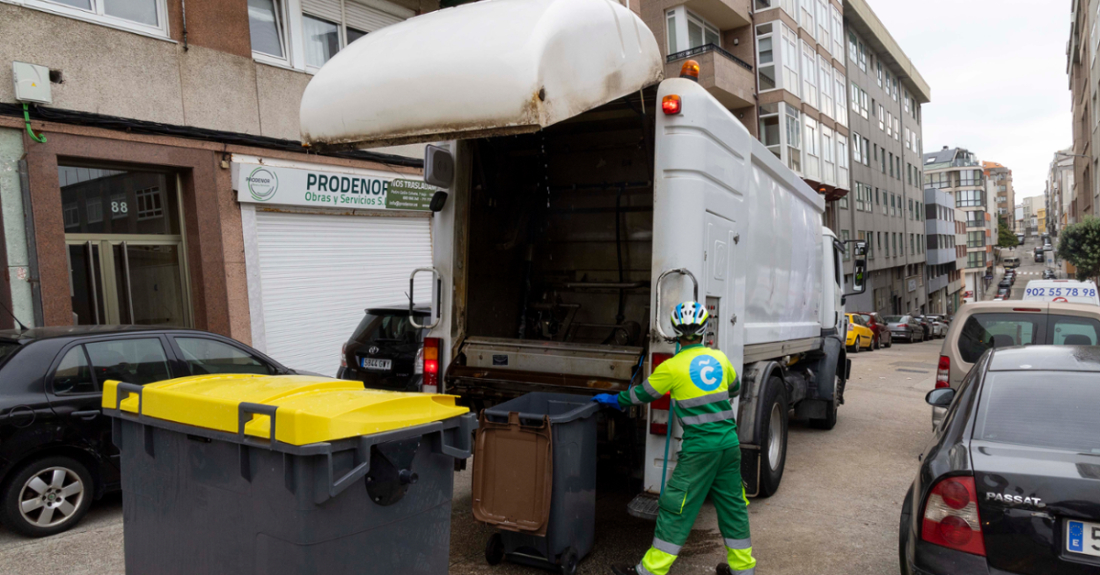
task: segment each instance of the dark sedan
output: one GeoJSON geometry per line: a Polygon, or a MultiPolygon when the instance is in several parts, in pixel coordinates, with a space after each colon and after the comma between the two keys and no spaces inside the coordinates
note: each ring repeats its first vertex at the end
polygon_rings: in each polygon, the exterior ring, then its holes
{"type": "Polygon", "coordinates": [[[111,379],[140,385],[177,377],[223,373],[288,374],[293,372],[246,345],[225,337],[201,331],[130,326],[79,326],[0,331],[0,521],[8,528],[27,536],[46,536],[72,528],[88,510],[93,500],[119,487],[118,451],[111,442],[111,421],[101,413],[102,384],[111,379]]]}
{"type": "Polygon", "coordinates": [[[882,319],[887,324],[891,333],[891,337],[895,340],[900,339],[911,343],[924,341],[925,337],[925,333],[924,328],[921,324],[914,316],[908,315],[901,316],[887,316],[882,319]]]}
{"type": "Polygon", "coordinates": [[[926,400],[935,407],[948,407],[947,416],[937,430],[934,444],[922,457],[921,468],[902,505],[899,550],[902,575],[1080,575],[1100,573],[1100,416],[1100,346],[1033,346],[988,350],[956,389],[942,388],[931,391],[926,400]]]}

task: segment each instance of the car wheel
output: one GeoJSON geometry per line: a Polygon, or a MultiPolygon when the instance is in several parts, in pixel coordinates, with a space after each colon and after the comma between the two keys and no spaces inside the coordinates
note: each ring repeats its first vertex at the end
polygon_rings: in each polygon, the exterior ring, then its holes
{"type": "Polygon", "coordinates": [[[886,347],[888,348],[892,348],[893,343],[893,339],[892,332],[891,334],[887,334],[887,338],[886,347]]]}
{"type": "Polygon", "coordinates": [[[11,530],[30,537],[42,537],[52,535],[68,530],[80,521],[90,508],[94,493],[92,476],[84,465],[72,458],[61,456],[54,456],[40,459],[25,465],[8,480],[3,489],[0,507],[0,521],[11,530]]]}
{"type": "Polygon", "coordinates": [[[505,547],[500,533],[493,533],[487,543],[485,553],[486,562],[490,565],[497,565],[501,563],[505,556],[505,547]]]}
{"type": "Polygon", "coordinates": [[[788,432],[788,405],[785,386],[781,378],[774,376],[769,379],[764,395],[765,414],[761,424],[763,439],[761,446],[761,469],[759,491],[759,497],[769,497],[777,492],[784,471],[788,432]]]}
{"type": "Polygon", "coordinates": [[[878,338],[877,336],[873,338],[872,346],[872,350],[878,350],[881,348],[879,336],[878,338]]]}
{"type": "Polygon", "coordinates": [[[903,575],[910,575],[906,553],[911,517],[910,513],[913,495],[913,488],[911,485],[904,499],[901,513],[899,529],[899,543],[898,548],[899,552],[900,572],[903,575]]]}

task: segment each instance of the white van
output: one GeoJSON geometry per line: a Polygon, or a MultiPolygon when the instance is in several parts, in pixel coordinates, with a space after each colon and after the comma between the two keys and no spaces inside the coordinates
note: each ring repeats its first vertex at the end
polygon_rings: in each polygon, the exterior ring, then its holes
{"type": "Polygon", "coordinates": [[[1018,256],[1006,256],[1003,260],[1003,264],[1006,269],[1014,269],[1020,267],[1020,260],[1018,256]]]}
{"type": "Polygon", "coordinates": [[[1098,296],[1097,285],[1091,281],[1063,280],[1031,280],[1027,286],[1022,300],[1077,303],[1100,305],[1100,296],[1098,296]]]}

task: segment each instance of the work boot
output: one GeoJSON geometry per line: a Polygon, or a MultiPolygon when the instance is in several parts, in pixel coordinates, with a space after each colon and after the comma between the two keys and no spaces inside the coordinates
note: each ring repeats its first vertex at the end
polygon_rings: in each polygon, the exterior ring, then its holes
{"type": "Polygon", "coordinates": [[[722,563],[717,565],[715,571],[717,575],[732,575],[732,570],[727,563],[722,563]]]}
{"type": "Polygon", "coordinates": [[[639,575],[635,565],[625,566],[620,565],[618,566],[612,566],[612,570],[615,575],[639,575]]]}

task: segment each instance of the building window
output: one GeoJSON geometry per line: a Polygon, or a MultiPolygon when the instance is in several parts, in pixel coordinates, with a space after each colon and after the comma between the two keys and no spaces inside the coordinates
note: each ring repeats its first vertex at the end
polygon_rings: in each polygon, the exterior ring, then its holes
{"type": "Polygon", "coordinates": [[[956,207],[981,207],[983,204],[983,193],[979,190],[960,190],[956,192],[956,207]]]}
{"type": "Polygon", "coordinates": [[[800,95],[799,57],[798,40],[796,33],[784,24],[780,24],[781,28],[783,47],[781,57],[784,74],[781,87],[791,92],[796,96],[800,95]]]}
{"type": "Polygon", "coordinates": [[[852,141],[853,150],[852,152],[855,163],[862,163],[861,144],[861,138],[859,134],[853,131],[851,135],[852,141]]]}
{"type": "Polygon", "coordinates": [[[966,228],[985,228],[985,212],[980,210],[978,211],[970,211],[966,212],[966,228]]]}
{"type": "Polygon", "coordinates": [[[910,144],[910,131],[907,127],[903,130],[905,130],[905,146],[907,150],[911,149],[910,144]]]}
{"type": "Polygon", "coordinates": [[[821,127],[821,149],[823,176],[824,182],[836,182],[835,164],[834,155],[835,151],[833,137],[834,131],[822,124],[821,127]]]}
{"type": "Polygon", "coordinates": [[[865,46],[861,41],[859,44],[859,66],[862,71],[866,72],[867,70],[868,51],[865,46]]]}
{"type": "Polygon", "coordinates": [[[893,117],[892,113],[888,112],[887,111],[886,132],[888,137],[893,136],[893,117]]]}
{"type": "Polygon", "coordinates": [[[892,117],[893,127],[893,136],[896,141],[900,141],[901,137],[900,130],[900,118],[896,117],[892,117]]]}
{"type": "Polygon", "coordinates": [[[756,27],[757,37],[757,45],[758,79],[761,92],[777,88],[775,72],[775,62],[773,40],[772,36],[773,26],[770,22],[756,27]]]}
{"type": "Polygon", "coordinates": [[[851,82],[851,104],[853,112],[858,114],[860,111],[860,89],[855,82],[851,82]]]}
{"type": "Polygon", "coordinates": [[[817,77],[816,60],[816,53],[809,44],[803,41],[802,46],[803,55],[802,62],[803,90],[802,99],[813,108],[820,110],[818,103],[817,77]]]}
{"type": "Polygon", "coordinates": [[[846,101],[845,80],[842,72],[834,68],[833,71],[835,81],[834,84],[836,101],[835,105],[836,113],[836,122],[842,126],[848,126],[848,118],[846,101]]]}
{"type": "Polygon", "coordinates": [[[804,117],[805,123],[804,143],[805,159],[805,176],[813,180],[820,180],[821,176],[819,160],[818,122],[808,115],[804,117]]]}
{"type": "Polygon", "coordinates": [[[103,222],[102,200],[100,196],[96,196],[86,200],[86,208],[88,223],[90,224],[103,222]]]}
{"type": "Polygon", "coordinates": [[[867,210],[866,209],[863,191],[864,187],[863,183],[855,182],[856,206],[856,211],[862,212],[867,210]]]}
{"type": "Polygon", "coordinates": [[[896,201],[895,197],[892,193],[890,196],[890,216],[896,216],[896,201]]]}
{"type": "Polygon", "coordinates": [[[910,244],[910,255],[916,255],[916,249],[915,234],[911,233],[909,234],[910,244]]]}
{"type": "Polygon", "coordinates": [[[339,25],[307,14],[303,14],[303,39],[306,65],[315,68],[319,68],[340,50],[340,42],[339,25]]]}
{"type": "Polygon", "coordinates": [[[889,172],[890,177],[894,177],[894,157],[892,153],[889,153],[889,163],[890,167],[889,172]]]}
{"type": "Polygon", "coordinates": [[[867,92],[861,89],[860,91],[861,107],[861,114],[864,119],[868,119],[869,115],[869,97],[867,92]]]}
{"type": "Polygon", "coordinates": [[[848,146],[847,139],[837,132],[836,136],[837,156],[837,166],[838,170],[837,175],[838,186],[846,187],[848,184],[848,171],[849,167],[848,146]]]}
{"type": "Polygon", "coordinates": [[[885,131],[885,110],[882,104],[875,103],[876,111],[876,115],[878,122],[878,126],[881,131],[885,131]]]}
{"type": "Polygon", "coordinates": [[[835,7],[831,7],[832,19],[832,39],[833,41],[832,54],[835,58],[843,63],[844,59],[843,40],[843,22],[840,11],[835,7]]]}
{"type": "Polygon", "coordinates": [[[878,87],[882,88],[883,73],[882,64],[880,59],[876,64],[876,68],[877,70],[876,75],[877,83],[878,87]]]}
{"type": "Polygon", "coordinates": [[[680,6],[666,13],[668,28],[669,54],[672,54],[710,44],[721,47],[720,34],[716,27],[680,6]]]}
{"type": "Polygon", "coordinates": [[[914,218],[914,202],[912,198],[908,199],[908,219],[913,220],[914,218]]]}
{"type": "Polygon", "coordinates": [[[856,63],[858,59],[858,52],[857,39],[854,33],[850,31],[848,35],[849,49],[849,63],[852,64],[856,63]]]}
{"type": "Polygon", "coordinates": [[[771,104],[760,106],[760,130],[759,130],[761,141],[777,158],[782,158],[781,136],[779,122],[780,122],[779,109],[779,104],[771,104]]]}
{"type": "Polygon", "coordinates": [[[106,25],[129,29],[164,37],[168,36],[168,26],[166,12],[166,2],[162,0],[25,0],[25,5],[63,15],[106,25]]]}
{"type": "Polygon", "coordinates": [[[969,252],[967,255],[967,268],[985,268],[986,264],[986,254],[983,250],[979,252],[969,252]]]}
{"type": "Polygon", "coordinates": [[[667,35],[668,41],[668,54],[673,54],[679,51],[678,46],[676,18],[676,10],[672,10],[667,13],[667,21],[668,31],[667,35]]]}
{"type": "Polygon", "coordinates": [[[800,26],[808,32],[811,36],[815,34],[816,30],[814,18],[814,0],[801,0],[801,11],[800,26]]]}
{"type": "Polygon", "coordinates": [[[870,158],[869,154],[870,150],[870,141],[865,136],[862,140],[862,152],[864,164],[869,167],[870,165],[870,158]]]}
{"type": "Polygon", "coordinates": [[[830,35],[831,22],[829,13],[830,5],[824,0],[816,0],[817,41],[827,49],[830,49],[832,42],[830,35]]]}
{"type": "Polygon", "coordinates": [[[801,131],[800,124],[801,120],[799,111],[789,106],[784,106],[786,113],[787,157],[788,167],[797,172],[802,172],[801,151],[801,131]]]}
{"type": "Polygon", "coordinates": [[[260,55],[267,56],[280,60],[288,60],[286,46],[286,22],[283,3],[281,0],[248,0],[248,7],[250,34],[253,52],[260,55]]]}
{"type": "Polygon", "coordinates": [[[76,203],[68,203],[63,206],[63,211],[64,227],[67,228],[79,226],[80,222],[79,213],[79,205],[76,203]]]}

